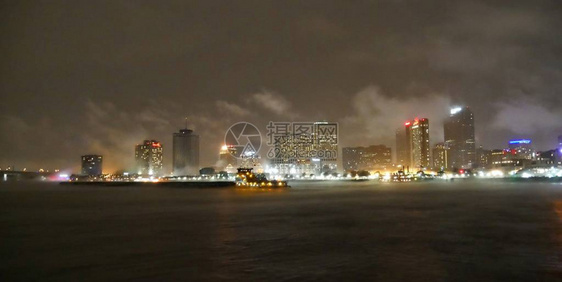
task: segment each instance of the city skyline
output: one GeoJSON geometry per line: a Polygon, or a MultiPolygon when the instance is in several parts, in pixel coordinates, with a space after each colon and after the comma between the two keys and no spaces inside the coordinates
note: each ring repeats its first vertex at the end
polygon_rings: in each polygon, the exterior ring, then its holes
{"type": "MultiPolygon", "coordinates": [[[[451,141],[439,142],[439,140],[447,139],[447,135],[443,136],[437,136],[429,134],[428,125],[428,119],[424,118],[417,118],[407,121],[404,125],[406,129],[404,132],[404,127],[396,130],[395,138],[391,145],[383,144],[380,146],[389,146],[392,151],[392,164],[407,167],[413,171],[420,167],[410,165],[422,161],[424,164],[423,169],[435,169],[439,167],[434,165],[436,161],[436,152],[446,148],[448,159],[440,161],[448,164],[444,169],[467,169],[479,167],[475,147],[474,156],[474,165],[466,166],[455,166],[451,151],[451,141]],[[425,132],[418,132],[416,139],[411,132],[417,132],[410,127],[417,125],[424,123],[425,132]],[[401,142],[406,142],[407,151],[400,153],[398,149],[401,142]],[[408,161],[404,162],[400,162],[401,153],[408,157],[408,161]],[[414,150],[414,144],[418,144],[417,154],[414,150]],[[412,161],[419,158],[423,158],[415,162],[412,161]],[[423,154],[421,151],[423,146],[423,154]]],[[[147,138],[144,142],[145,146],[157,144],[159,149],[158,164],[159,168],[157,174],[162,175],[172,174],[173,175],[180,175],[184,173],[178,171],[182,168],[175,169],[174,163],[176,158],[187,158],[185,162],[194,162],[189,165],[189,169],[185,171],[187,175],[196,175],[199,169],[205,167],[210,167],[221,168],[222,152],[226,148],[225,145],[221,145],[219,156],[212,162],[205,164],[199,164],[199,135],[194,134],[193,130],[185,128],[173,133],[174,139],[178,141],[172,142],[172,157],[167,161],[163,156],[165,151],[161,142],[147,138]],[[188,142],[179,142],[186,137],[190,137],[188,142]],[[190,147],[179,150],[183,143],[190,147]],[[177,157],[174,153],[174,149],[178,151],[177,157]],[[198,149],[190,149],[195,145],[198,149]],[[171,163],[170,167],[168,161],[171,163]]],[[[492,151],[500,151],[512,148],[513,144],[520,144],[517,142],[527,142],[528,148],[536,152],[547,152],[552,149],[557,150],[562,150],[562,135],[558,135],[556,141],[556,146],[551,148],[537,148],[533,145],[531,139],[510,139],[506,146],[495,148],[487,148],[492,151]]],[[[121,171],[129,171],[137,174],[139,170],[139,146],[143,147],[143,144],[135,144],[135,153],[132,157],[134,161],[134,165],[127,167],[123,167],[112,171],[104,170],[104,173],[111,173],[121,171]]],[[[457,114],[468,110],[469,121],[473,121],[473,115],[467,106],[460,107],[455,106],[449,109],[450,113],[450,117],[443,122],[442,127],[447,131],[450,123],[457,114]]],[[[74,171],[80,171],[84,174],[92,174],[84,172],[84,159],[81,165],[73,165],[79,169],[63,168],[65,172],[74,171]]],[[[336,168],[345,171],[345,157],[338,157],[336,168]]],[[[343,154],[343,149],[358,149],[363,147],[356,144],[361,144],[361,142],[357,142],[350,145],[340,147],[343,154]]],[[[272,164],[276,162],[274,158],[259,162],[263,164],[272,164]]],[[[470,129],[471,134],[474,134],[475,128],[471,124],[470,129]]],[[[104,157],[99,155],[84,155],[82,158],[91,156],[104,157]]],[[[259,151],[258,155],[266,152],[263,150],[259,151]]],[[[9,165],[8,167],[13,170],[15,166],[9,165]]],[[[52,170],[61,170],[58,168],[49,168],[52,170]]],[[[365,147],[371,147],[374,145],[365,145],[365,147]]],[[[453,122],[459,122],[459,119],[453,122]]],[[[16,167],[18,170],[22,167],[16,167]]],[[[29,169],[25,166],[25,170],[29,169]]]]}
{"type": "MultiPolygon", "coordinates": [[[[78,169],[77,156],[92,153],[104,156],[104,170],[114,171],[132,166],[131,146],[144,139],[156,139],[166,145],[164,170],[171,171],[172,133],[183,126],[184,121],[206,141],[201,143],[201,166],[213,165],[226,128],[235,122],[248,121],[264,129],[268,121],[331,120],[342,124],[340,146],[395,145],[395,129],[413,116],[427,117],[432,123],[430,136],[442,136],[442,124],[453,106],[469,106],[475,114],[476,144],[489,148],[503,148],[506,139],[531,138],[538,149],[554,149],[562,131],[561,58],[558,52],[562,39],[556,35],[562,22],[557,1],[512,1],[508,7],[484,1],[437,1],[433,3],[397,1],[376,1],[345,5],[340,2],[324,1],[319,6],[312,3],[240,2],[225,10],[212,3],[188,3],[176,0],[160,4],[115,2],[97,3],[3,3],[1,49],[7,58],[1,65],[0,146],[11,149],[0,155],[0,167],[78,169]]],[[[444,141],[431,137],[431,145],[444,141]]]]}
{"type": "Polygon", "coordinates": [[[424,1],[386,0],[234,0],[133,0],[91,1],[0,1],[0,209],[0,281],[184,281],[539,281],[562,281],[562,269],[562,0],[428,0],[424,1]]]}

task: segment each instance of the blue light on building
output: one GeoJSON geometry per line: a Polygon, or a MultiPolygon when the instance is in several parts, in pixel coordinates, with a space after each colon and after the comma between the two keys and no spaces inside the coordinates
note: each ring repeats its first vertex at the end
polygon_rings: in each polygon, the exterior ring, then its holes
{"type": "Polygon", "coordinates": [[[531,140],[529,139],[513,139],[515,140],[510,140],[509,143],[510,145],[519,144],[531,144],[531,140]]]}

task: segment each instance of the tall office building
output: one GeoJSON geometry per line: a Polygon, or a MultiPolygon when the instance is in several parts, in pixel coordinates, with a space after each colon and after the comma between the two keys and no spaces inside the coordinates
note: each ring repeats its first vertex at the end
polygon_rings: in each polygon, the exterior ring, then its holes
{"type": "Polygon", "coordinates": [[[366,170],[383,170],[389,168],[392,163],[391,148],[384,145],[372,145],[367,147],[348,147],[342,148],[342,162],[345,171],[366,170]]]}
{"type": "Polygon", "coordinates": [[[273,147],[268,153],[269,158],[271,158],[271,173],[278,174],[304,175],[313,174],[319,174],[323,172],[334,171],[337,169],[338,157],[338,123],[321,121],[323,122],[305,123],[300,123],[292,126],[288,132],[276,132],[271,135],[274,141],[273,147]],[[297,131],[296,127],[302,129],[297,131]]]}
{"type": "Polygon", "coordinates": [[[447,143],[437,143],[433,149],[433,165],[434,169],[440,170],[444,170],[448,168],[448,162],[447,164],[448,158],[449,149],[446,144],[447,143]]]}
{"type": "Polygon", "coordinates": [[[459,107],[451,109],[449,118],[445,121],[444,128],[444,133],[445,141],[450,149],[449,160],[449,167],[458,169],[463,168],[465,169],[473,167],[476,162],[475,133],[474,124],[474,119],[473,114],[468,107],[459,107]]]}
{"type": "Polygon", "coordinates": [[[92,176],[101,175],[102,173],[102,167],[103,157],[100,155],[83,155],[81,158],[81,171],[82,175],[87,175],[92,176]]]}
{"type": "Polygon", "coordinates": [[[137,169],[138,174],[152,176],[160,176],[162,172],[163,162],[163,149],[161,143],[155,140],[144,140],[144,142],[135,146],[135,158],[137,169]]]}
{"type": "Polygon", "coordinates": [[[410,158],[409,133],[409,129],[410,121],[405,124],[406,128],[400,128],[396,130],[396,164],[406,167],[410,166],[410,158]]]}
{"type": "Polygon", "coordinates": [[[194,135],[193,130],[187,129],[180,129],[179,132],[173,134],[173,172],[175,176],[188,175],[197,175],[199,172],[199,136],[195,134],[194,135]]]}
{"type": "Polygon", "coordinates": [[[430,167],[430,154],[429,131],[429,122],[427,118],[418,119],[417,118],[409,124],[406,124],[407,136],[409,131],[411,154],[411,161],[410,161],[412,169],[422,169],[430,167]]]}

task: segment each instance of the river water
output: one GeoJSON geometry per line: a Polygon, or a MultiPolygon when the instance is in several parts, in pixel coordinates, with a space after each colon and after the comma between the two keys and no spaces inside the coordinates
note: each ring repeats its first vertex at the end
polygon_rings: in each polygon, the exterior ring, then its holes
{"type": "Polygon", "coordinates": [[[227,188],[213,189],[191,189],[152,187],[63,186],[52,183],[28,182],[0,183],[0,281],[113,281],[117,280],[158,281],[180,280],[189,281],[317,281],[558,281],[562,280],[562,184],[458,181],[453,182],[395,183],[359,182],[325,182],[293,183],[290,189],[269,191],[227,188]]]}

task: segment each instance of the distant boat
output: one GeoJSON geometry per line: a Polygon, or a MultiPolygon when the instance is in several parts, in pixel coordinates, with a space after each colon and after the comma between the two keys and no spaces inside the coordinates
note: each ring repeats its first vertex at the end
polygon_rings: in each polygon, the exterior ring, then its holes
{"type": "Polygon", "coordinates": [[[262,174],[257,175],[252,172],[252,168],[238,168],[238,172],[236,178],[236,187],[245,187],[268,188],[284,188],[289,187],[286,181],[276,180],[269,180],[262,174]]]}

